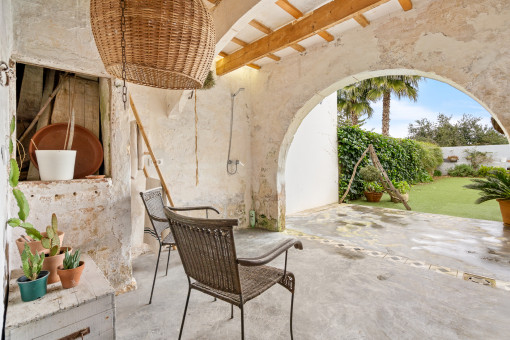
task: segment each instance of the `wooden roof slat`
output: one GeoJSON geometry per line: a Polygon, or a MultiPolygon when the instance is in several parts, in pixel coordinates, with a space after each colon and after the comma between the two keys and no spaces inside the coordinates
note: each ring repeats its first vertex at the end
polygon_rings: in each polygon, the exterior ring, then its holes
{"type": "Polygon", "coordinates": [[[319,32],[352,18],[356,15],[367,11],[389,1],[390,0],[334,0],[313,11],[308,15],[298,20],[284,26],[268,35],[261,38],[234,52],[216,63],[216,71],[218,75],[223,75],[274,52],[290,46],[319,32]]]}
{"type": "Polygon", "coordinates": [[[354,16],[354,20],[355,20],[363,27],[367,27],[370,23],[370,21],[362,14],[358,14],[354,16]]]}
{"type": "MultiPolygon", "coordinates": [[[[258,21],[254,19],[248,23],[253,27],[266,34],[266,35],[272,33],[273,31],[268,27],[258,21]]],[[[292,47],[294,49],[299,52],[303,52],[306,51],[306,48],[296,43],[289,46],[292,47]]]]}
{"type": "Polygon", "coordinates": [[[404,11],[407,11],[413,8],[411,0],[398,0],[400,4],[404,11]]]}
{"type": "MultiPolygon", "coordinates": [[[[304,16],[304,14],[287,0],[278,0],[274,3],[291,15],[296,19],[298,19],[304,16]]],[[[326,31],[321,31],[323,32],[318,32],[317,34],[327,41],[330,42],[334,40],[334,37],[326,31]]]]}

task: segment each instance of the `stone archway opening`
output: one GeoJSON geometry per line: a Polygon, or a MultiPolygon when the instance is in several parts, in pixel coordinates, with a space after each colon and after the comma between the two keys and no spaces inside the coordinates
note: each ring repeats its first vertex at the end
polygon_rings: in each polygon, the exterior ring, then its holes
{"type": "MultiPolygon", "coordinates": [[[[285,225],[285,213],[291,213],[296,212],[296,203],[299,199],[294,197],[292,206],[286,207],[289,202],[288,193],[295,194],[295,188],[287,187],[288,175],[289,152],[300,127],[308,115],[315,109],[320,106],[325,99],[334,94],[339,89],[362,80],[380,76],[393,75],[415,75],[430,79],[436,80],[449,85],[467,95],[478,103],[502,126],[496,115],[480,100],[477,97],[458,84],[451,80],[434,73],[417,70],[403,69],[387,69],[376,71],[364,72],[346,77],[332,84],[323,90],[314,94],[295,114],[286,132],[280,147],[278,161],[277,183],[278,193],[278,208],[280,227],[285,225]]],[[[314,208],[313,203],[314,200],[306,199],[310,202],[308,208],[314,208]]],[[[508,132],[505,129],[505,137],[509,138],[508,132]]],[[[306,193],[306,189],[302,192],[306,193]]]]}

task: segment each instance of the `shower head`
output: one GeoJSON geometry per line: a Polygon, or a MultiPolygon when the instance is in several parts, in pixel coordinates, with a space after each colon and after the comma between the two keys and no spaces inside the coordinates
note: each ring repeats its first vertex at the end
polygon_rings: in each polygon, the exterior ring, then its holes
{"type": "Polygon", "coordinates": [[[233,95],[232,93],[232,97],[234,97],[238,95],[240,91],[244,91],[246,89],[244,88],[239,88],[233,95]]]}

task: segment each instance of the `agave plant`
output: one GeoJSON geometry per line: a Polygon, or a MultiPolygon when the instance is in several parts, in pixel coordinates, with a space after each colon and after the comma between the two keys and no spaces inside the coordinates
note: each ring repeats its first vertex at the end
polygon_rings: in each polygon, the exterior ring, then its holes
{"type": "Polygon", "coordinates": [[[79,266],[80,258],[80,249],[77,249],[73,255],[66,250],[65,253],[65,257],[63,261],[63,267],[65,270],[78,268],[77,267],[79,266]]]}
{"type": "Polygon", "coordinates": [[[507,172],[495,171],[491,171],[487,177],[483,179],[472,179],[472,183],[463,187],[470,189],[480,190],[480,196],[475,203],[479,204],[487,201],[496,199],[505,200],[510,200],[510,176],[507,172]]]}

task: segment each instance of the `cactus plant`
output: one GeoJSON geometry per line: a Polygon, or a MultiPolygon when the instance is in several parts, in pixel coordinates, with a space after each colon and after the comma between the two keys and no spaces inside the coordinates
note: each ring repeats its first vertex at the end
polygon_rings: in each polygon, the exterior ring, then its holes
{"type": "Polygon", "coordinates": [[[60,241],[59,237],[58,232],[57,218],[55,213],[52,213],[52,219],[51,226],[47,226],[46,231],[46,236],[41,239],[41,243],[44,248],[50,250],[49,256],[54,256],[58,254],[60,249],[60,241]]]}
{"type": "Polygon", "coordinates": [[[73,255],[66,249],[65,256],[63,263],[63,266],[65,270],[77,268],[79,266],[80,260],[80,249],[77,249],[73,255]]]}
{"type": "Polygon", "coordinates": [[[21,257],[22,259],[22,265],[23,271],[26,277],[31,281],[36,280],[42,268],[45,256],[44,253],[38,254],[37,251],[34,255],[30,250],[30,247],[25,243],[25,247],[21,257]]]}

